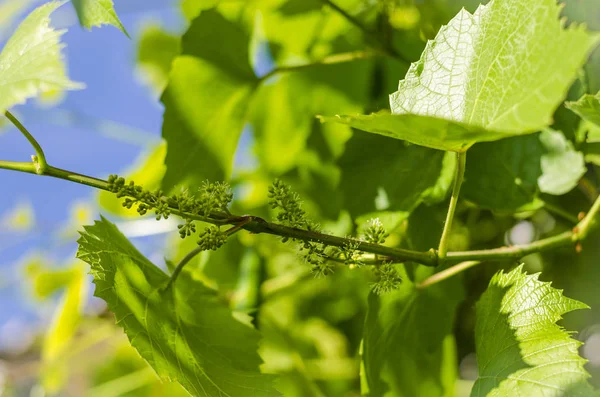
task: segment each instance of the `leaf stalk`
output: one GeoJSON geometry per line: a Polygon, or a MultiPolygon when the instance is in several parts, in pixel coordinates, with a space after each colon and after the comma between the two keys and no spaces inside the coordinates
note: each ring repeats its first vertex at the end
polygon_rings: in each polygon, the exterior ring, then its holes
{"type": "Polygon", "coordinates": [[[22,124],[9,110],[5,111],[5,115],[14,126],[22,133],[32,146],[34,148],[36,155],[31,157],[35,166],[35,170],[37,174],[42,175],[44,174],[48,166],[44,151],[41,146],[33,136],[22,124]]]}
{"type": "Polygon", "coordinates": [[[445,258],[447,254],[448,242],[451,231],[452,224],[464,176],[466,165],[466,152],[457,152],[456,157],[457,158],[456,167],[453,185],[451,197],[444,227],[438,249],[438,255],[441,259],[445,258]]]}

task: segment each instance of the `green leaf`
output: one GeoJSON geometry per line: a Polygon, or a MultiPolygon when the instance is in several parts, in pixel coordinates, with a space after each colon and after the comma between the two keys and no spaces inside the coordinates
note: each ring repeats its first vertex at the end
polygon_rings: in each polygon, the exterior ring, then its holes
{"type": "Polygon", "coordinates": [[[435,185],[442,170],[443,152],[408,144],[400,141],[393,141],[361,132],[355,132],[352,138],[347,142],[345,151],[338,161],[338,165],[342,172],[339,188],[344,198],[344,207],[354,216],[377,210],[404,211],[409,212],[419,204],[425,192],[435,185]],[[419,172],[415,172],[415,167],[419,168],[419,172]],[[375,201],[379,196],[379,202],[375,201]]]}
{"type": "Polygon", "coordinates": [[[538,179],[538,186],[542,192],[555,195],[561,195],[566,193],[573,189],[577,184],[579,180],[587,171],[583,154],[574,150],[572,143],[566,139],[562,132],[547,129],[540,134],[539,138],[546,152],[541,158],[541,164],[542,174],[538,179]]]}
{"type": "Polygon", "coordinates": [[[354,128],[381,135],[410,142],[418,145],[436,149],[454,151],[464,151],[473,143],[472,139],[476,136],[481,137],[480,142],[485,140],[492,141],[506,137],[505,133],[488,131],[481,127],[434,117],[425,117],[413,114],[399,115],[391,114],[387,111],[381,111],[370,115],[366,115],[326,117],[320,116],[321,122],[336,122],[348,125],[354,128]]]}
{"type": "Polygon", "coordinates": [[[583,119],[593,123],[598,126],[600,126],[600,91],[596,95],[592,95],[588,94],[582,96],[578,101],[574,102],[565,102],[566,107],[574,112],[579,115],[583,119]]]}
{"type": "MultiPolygon", "coordinates": [[[[364,368],[370,396],[375,397],[386,396],[403,397],[426,396],[430,397],[445,396],[453,396],[456,373],[456,348],[452,332],[456,310],[464,295],[460,278],[455,278],[422,290],[417,288],[402,268],[403,279],[400,290],[379,296],[371,294],[368,301],[368,310],[364,328],[363,351],[364,368]]],[[[418,281],[422,281],[435,271],[419,266],[416,271],[418,281]]]]}
{"type": "MultiPolygon", "coordinates": [[[[306,156],[307,140],[314,131],[316,114],[343,109],[350,111],[361,111],[368,96],[369,82],[368,78],[371,67],[370,61],[356,61],[349,63],[334,65],[322,65],[291,73],[284,73],[262,84],[253,100],[251,121],[256,140],[257,152],[262,165],[276,174],[282,174],[299,163],[302,155],[306,156]],[[354,78],[354,85],[347,86],[345,78],[354,78]]],[[[350,132],[347,127],[337,126],[348,131],[319,131],[325,140],[333,139],[341,135],[349,136],[350,132]]]]}
{"type": "Polygon", "coordinates": [[[467,163],[464,182],[461,192],[462,197],[481,207],[502,212],[514,212],[519,210],[524,206],[530,205],[534,202],[537,192],[537,182],[542,172],[540,163],[543,152],[542,146],[537,136],[529,135],[530,136],[515,137],[496,142],[478,144],[469,150],[467,157],[467,163]]]}
{"type": "Polygon", "coordinates": [[[581,27],[564,28],[558,17],[560,8],[554,0],[514,0],[510,1],[492,1],[487,5],[481,5],[473,15],[463,10],[428,43],[420,61],[413,64],[396,92],[390,98],[392,114],[379,114],[368,116],[343,116],[339,121],[372,132],[406,140],[421,145],[444,150],[464,151],[476,142],[497,140],[506,137],[534,132],[551,124],[553,112],[565,96],[578,71],[597,42],[598,37],[590,35],[581,27]],[[566,50],[570,56],[563,56],[566,50]]]}
{"type": "Polygon", "coordinates": [[[92,27],[99,27],[102,25],[112,25],[116,27],[129,37],[129,35],[122,24],[114,9],[113,0],[72,0],[74,6],[81,25],[85,28],[91,30],[92,27]]]}
{"type": "Polygon", "coordinates": [[[162,99],[165,109],[163,128],[163,138],[167,141],[168,149],[165,163],[168,168],[162,185],[168,188],[180,183],[197,184],[204,180],[224,180],[230,175],[237,143],[245,123],[247,110],[253,92],[258,82],[249,64],[249,36],[241,27],[227,20],[215,10],[202,11],[182,38],[182,55],[178,56],[173,63],[169,82],[162,99]],[[225,41],[227,46],[221,45],[225,41]]]}
{"type": "Polygon", "coordinates": [[[65,1],[52,1],[35,9],[19,26],[7,43],[0,54],[0,115],[8,109],[18,104],[23,104],[28,99],[42,94],[65,89],[82,89],[83,85],[71,81],[66,75],[66,69],[61,52],[64,46],[59,39],[66,30],[54,30],[49,26],[50,20],[49,16],[54,10],[63,5],[65,1]]]}
{"type": "Polygon", "coordinates": [[[171,34],[154,25],[144,27],[141,33],[138,45],[137,61],[139,70],[141,71],[145,81],[157,92],[162,93],[167,83],[169,74],[173,60],[180,54],[180,40],[179,36],[171,34]]]}
{"type": "Polygon", "coordinates": [[[221,302],[216,293],[199,282],[192,280],[185,271],[171,288],[165,289],[169,277],[142,255],[118,230],[113,224],[103,218],[92,226],[86,226],[79,240],[79,257],[90,264],[96,287],[95,295],[106,301],[110,309],[115,315],[118,323],[125,331],[131,343],[163,380],[177,381],[195,396],[276,396],[280,394],[273,388],[273,377],[259,372],[261,360],[257,352],[259,336],[255,330],[235,320],[226,306],[221,302]]]}
{"type": "Polygon", "coordinates": [[[561,290],[553,289],[549,283],[538,281],[538,274],[526,275],[520,266],[508,273],[499,272],[492,279],[486,291],[476,305],[476,314],[475,339],[479,376],[472,390],[471,397],[519,396],[589,396],[594,393],[586,381],[589,376],[583,367],[586,361],[578,355],[578,349],[581,343],[571,338],[569,333],[556,324],[563,314],[575,310],[587,308],[583,303],[564,297],[561,290]]]}
{"type": "MultiPolygon", "coordinates": [[[[309,159],[311,150],[317,152],[321,161],[325,162],[332,157],[337,157],[343,149],[343,144],[351,135],[350,128],[340,125],[332,125],[323,128],[315,122],[314,116],[319,113],[344,109],[348,111],[362,111],[367,100],[370,86],[369,78],[372,64],[368,59],[334,65],[320,65],[290,73],[281,73],[262,84],[253,102],[251,121],[255,136],[257,154],[262,165],[272,172],[279,175],[295,166],[306,169],[314,159],[309,159]],[[354,84],[350,86],[346,85],[347,78],[353,78],[354,84]]],[[[315,167],[324,172],[324,163],[315,167]]]]}

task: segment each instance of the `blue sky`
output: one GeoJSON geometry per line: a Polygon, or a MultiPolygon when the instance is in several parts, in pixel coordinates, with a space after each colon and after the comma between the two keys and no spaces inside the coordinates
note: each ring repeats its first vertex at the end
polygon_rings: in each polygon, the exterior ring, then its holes
{"type": "MultiPolygon", "coordinates": [[[[116,0],[115,5],[123,23],[133,39],[129,39],[116,28],[108,26],[90,31],[80,28],[71,4],[65,4],[52,16],[53,26],[69,28],[62,40],[67,44],[66,53],[71,80],[86,83],[86,90],[70,92],[62,103],[52,108],[42,109],[33,101],[14,110],[41,144],[50,163],[55,166],[102,178],[124,170],[144,151],[144,145],[130,141],[139,141],[138,136],[149,136],[145,143],[159,141],[162,120],[162,107],[153,92],[142,84],[135,71],[136,39],[145,23],[158,23],[169,30],[177,32],[183,29],[184,22],[180,13],[179,0],[116,0]],[[59,121],[64,114],[76,114],[82,122],[66,123],[59,121]],[[106,134],[106,122],[118,123],[120,127],[112,137],[106,134]]],[[[40,314],[24,296],[17,265],[33,250],[40,252],[52,262],[68,264],[76,250],[75,241],[63,242],[56,235],[69,216],[73,202],[91,200],[94,193],[91,188],[64,181],[4,170],[0,170],[0,217],[23,200],[32,202],[36,218],[36,226],[33,231],[22,234],[0,229],[0,336],[2,327],[8,323],[37,322],[40,314]]],[[[27,161],[33,152],[28,142],[12,127],[0,133],[0,159],[27,161]]]]}

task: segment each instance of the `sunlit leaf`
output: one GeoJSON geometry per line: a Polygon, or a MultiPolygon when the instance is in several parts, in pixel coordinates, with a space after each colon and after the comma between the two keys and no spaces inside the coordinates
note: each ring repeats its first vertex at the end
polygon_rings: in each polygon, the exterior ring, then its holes
{"type": "MultiPolygon", "coordinates": [[[[329,125],[321,131],[315,132],[315,115],[337,109],[345,109],[349,111],[361,111],[364,107],[363,103],[368,97],[369,82],[368,77],[372,64],[368,61],[356,61],[351,63],[336,65],[317,66],[301,71],[282,74],[261,85],[254,96],[250,120],[256,139],[257,154],[262,165],[275,174],[281,174],[302,162],[301,156],[306,156],[308,140],[311,134],[322,135],[324,140],[335,140],[340,136],[344,142],[350,135],[350,131],[345,127],[334,129],[329,125]],[[345,79],[356,75],[353,85],[347,86],[345,79]]],[[[324,142],[326,146],[330,142],[324,142]]]]}
{"type": "Polygon", "coordinates": [[[70,81],[66,74],[66,69],[61,52],[64,46],[59,39],[66,30],[55,30],[49,26],[50,20],[49,16],[54,10],[63,5],[65,1],[51,1],[39,7],[30,14],[19,26],[5,46],[0,54],[0,113],[18,104],[23,104],[28,99],[44,93],[69,89],[81,89],[83,85],[70,81]]]}
{"type": "Polygon", "coordinates": [[[95,295],[106,301],[110,309],[116,316],[118,324],[124,329],[132,344],[162,379],[181,383],[193,396],[279,396],[273,387],[273,377],[259,372],[261,360],[257,353],[259,335],[255,330],[233,319],[230,311],[219,299],[216,293],[199,282],[195,282],[184,272],[174,285],[166,289],[169,277],[147,259],[105,218],[88,227],[81,234],[78,256],[90,264],[96,287],[95,295]]]}
{"type": "Polygon", "coordinates": [[[561,132],[548,129],[540,133],[540,140],[546,152],[541,156],[541,164],[542,174],[538,180],[538,186],[542,192],[555,195],[561,195],[566,193],[573,189],[577,184],[580,178],[586,173],[587,169],[585,165],[584,157],[582,153],[574,150],[572,143],[566,139],[561,132]]]}
{"type": "Polygon", "coordinates": [[[556,324],[563,314],[575,310],[587,308],[583,303],[564,297],[562,291],[551,287],[549,283],[538,281],[538,275],[526,275],[521,266],[508,273],[500,272],[493,277],[487,289],[477,304],[476,315],[475,338],[479,376],[472,390],[471,397],[530,396],[591,396],[594,392],[587,382],[588,374],[583,367],[586,361],[578,355],[578,349],[581,343],[570,337],[569,333],[556,324]]]}
{"type": "Polygon", "coordinates": [[[590,35],[581,27],[571,26],[565,30],[558,18],[560,8],[554,0],[515,0],[511,1],[493,1],[479,7],[473,15],[463,10],[428,43],[420,61],[413,64],[396,92],[390,98],[392,114],[377,114],[369,116],[342,116],[339,121],[364,130],[409,141],[421,145],[444,150],[463,151],[476,142],[497,140],[506,137],[534,132],[551,124],[553,112],[563,99],[578,70],[598,41],[598,37],[590,35]]]}
{"type": "Polygon", "coordinates": [[[164,89],[167,83],[169,74],[173,60],[180,52],[180,40],[179,36],[171,34],[154,25],[149,25],[144,28],[141,33],[139,39],[137,56],[138,68],[143,78],[154,91],[161,93],[164,89]]]}
{"type": "Polygon", "coordinates": [[[114,9],[114,5],[112,0],[72,0],[74,6],[81,25],[86,28],[99,27],[106,24],[115,26],[116,27],[129,37],[129,36],[117,15],[114,9]]]}
{"type": "Polygon", "coordinates": [[[249,36],[241,27],[229,21],[214,10],[206,10],[194,19],[191,26],[182,39],[182,54],[175,59],[167,88],[162,98],[165,109],[163,128],[163,138],[167,141],[168,148],[165,163],[168,168],[162,185],[168,188],[183,182],[199,184],[203,180],[225,180],[230,174],[237,143],[244,125],[251,95],[258,82],[249,64],[249,36]],[[225,39],[227,46],[221,45],[225,39]]]}

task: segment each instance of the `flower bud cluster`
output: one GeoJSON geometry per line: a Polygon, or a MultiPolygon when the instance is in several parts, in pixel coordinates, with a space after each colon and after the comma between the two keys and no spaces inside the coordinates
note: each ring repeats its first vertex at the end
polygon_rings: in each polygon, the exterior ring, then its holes
{"type": "Polygon", "coordinates": [[[226,233],[220,231],[220,229],[216,226],[210,226],[205,229],[199,236],[198,244],[202,250],[216,250],[222,246],[226,241],[228,237],[226,233]]]}
{"type": "Polygon", "coordinates": [[[374,268],[374,274],[376,278],[376,282],[372,283],[372,290],[375,294],[380,295],[391,292],[398,289],[401,283],[402,279],[396,268],[393,264],[387,263],[381,265],[374,268]]]}
{"type": "Polygon", "coordinates": [[[381,222],[378,217],[373,219],[371,219],[367,222],[367,226],[364,231],[364,237],[365,241],[376,244],[383,244],[389,235],[381,222]]]}
{"type": "MultiPolygon", "coordinates": [[[[124,178],[111,174],[108,179],[108,190],[113,193],[119,198],[124,198],[123,206],[130,209],[137,204],[137,211],[140,215],[144,215],[149,211],[155,211],[157,221],[163,218],[167,219],[174,209],[186,222],[177,226],[181,239],[196,233],[196,226],[193,216],[209,217],[216,213],[228,213],[228,206],[234,198],[229,184],[219,182],[213,183],[205,181],[196,195],[190,194],[186,188],[178,193],[168,196],[164,196],[162,190],[149,191],[131,181],[127,182],[124,178]]],[[[219,228],[213,226],[205,229],[199,237],[198,244],[208,250],[214,250],[223,245],[227,237],[225,233],[220,232],[219,228]]]]}
{"type": "Polygon", "coordinates": [[[145,189],[140,185],[136,185],[134,181],[130,181],[127,183],[125,179],[116,175],[110,175],[108,178],[108,191],[115,193],[117,198],[124,198],[123,207],[130,209],[137,204],[137,212],[142,216],[154,209],[157,221],[162,218],[167,219],[172,212],[168,203],[168,198],[164,197],[161,190],[150,191],[145,189]]]}
{"type": "Polygon", "coordinates": [[[270,200],[269,205],[274,209],[278,210],[277,217],[278,221],[288,226],[302,228],[307,226],[306,213],[301,207],[301,201],[299,195],[295,192],[292,191],[290,187],[280,180],[276,180],[269,188],[268,196],[270,200]]]}

